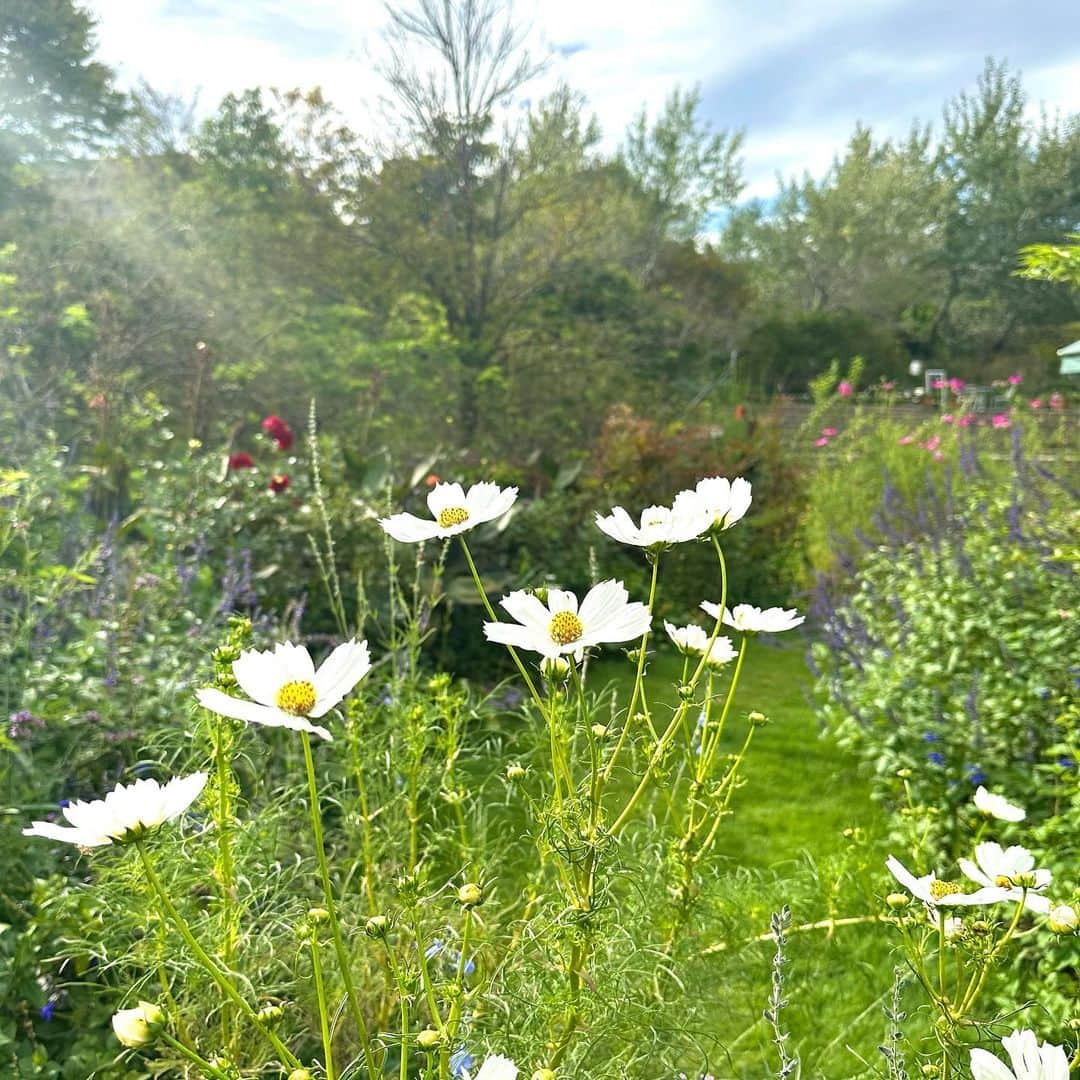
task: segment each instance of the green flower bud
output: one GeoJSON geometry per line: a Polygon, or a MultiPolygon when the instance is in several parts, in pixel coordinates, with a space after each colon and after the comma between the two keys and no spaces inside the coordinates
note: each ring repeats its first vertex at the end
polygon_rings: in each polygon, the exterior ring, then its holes
{"type": "Polygon", "coordinates": [[[483,891],[480,885],[473,883],[467,883],[459,888],[458,893],[458,899],[461,904],[466,907],[474,907],[480,905],[483,901],[483,891]]]}
{"type": "Polygon", "coordinates": [[[570,662],[561,656],[544,657],[541,662],[541,671],[545,678],[551,681],[560,681],[566,679],[570,673],[570,662]]]}
{"type": "Polygon", "coordinates": [[[594,737],[601,739],[606,737],[608,733],[608,729],[605,725],[597,723],[591,726],[591,731],[594,737]]]}
{"type": "Polygon", "coordinates": [[[887,895],[886,899],[886,903],[888,907],[894,910],[899,910],[909,906],[911,898],[905,893],[894,892],[887,895]]]}
{"type": "Polygon", "coordinates": [[[439,1046],[441,1042],[441,1035],[436,1029],[428,1028],[418,1034],[416,1040],[419,1048],[426,1051],[431,1050],[439,1046]]]}
{"type": "Polygon", "coordinates": [[[288,1080],[314,1080],[313,1074],[307,1068],[297,1068],[289,1074],[288,1080]]]}
{"type": "Polygon", "coordinates": [[[534,1071],[531,1080],[556,1080],[556,1073],[552,1070],[548,1068],[541,1068],[534,1071]]]}
{"type": "Polygon", "coordinates": [[[525,777],[526,773],[526,769],[519,764],[512,764],[507,767],[506,772],[507,779],[511,781],[516,781],[525,777]]]}
{"type": "Polygon", "coordinates": [[[370,917],[365,924],[365,931],[368,936],[372,938],[379,938],[385,936],[389,927],[389,921],[387,916],[381,914],[370,917]]]}
{"type": "Polygon", "coordinates": [[[748,720],[751,725],[755,727],[762,727],[768,724],[769,722],[768,718],[762,713],[758,711],[751,711],[748,716],[748,720]]]}
{"type": "Polygon", "coordinates": [[[258,1015],[259,1020],[265,1023],[273,1023],[282,1018],[284,1014],[284,1009],[279,1005],[265,1006],[259,1010],[258,1015]]]}
{"type": "Polygon", "coordinates": [[[314,907],[308,910],[308,917],[312,923],[319,924],[329,919],[329,912],[326,908],[320,907],[314,907]]]}

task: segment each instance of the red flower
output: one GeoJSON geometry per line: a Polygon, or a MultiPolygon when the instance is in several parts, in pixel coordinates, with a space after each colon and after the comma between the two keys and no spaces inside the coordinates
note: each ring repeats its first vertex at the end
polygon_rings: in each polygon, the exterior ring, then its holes
{"type": "Polygon", "coordinates": [[[288,450],[294,443],[294,433],[287,423],[274,413],[264,418],[262,425],[263,429],[274,441],[279,450],[288,450]]]}
{"type": "Polygon", "coordinates": [[[241,451],[230,456],[228,460],[228,470],[234,470],[255,468],[255,463],[251,456],[247,452],[241,451]]]}
{"type": "Polygon", "coordinates": [[[746,416],[746,406],[743,404],[736,404],[734,412],[735,418],[738,420],[743,420],[746,416]]]}
{"type": "Polygon", "coordinates": [[[270,491],[276,494],[284,491],[290,486],[290,478],[284,474],[276,474],[271,477],[268,486],[270,491]]]}
{"type": "Polygon", "coordinates": [[[426,486],[433,487],[440,482],[440,478],[436,474],[432,473],[427,476],[424,482],[426,486]]]}

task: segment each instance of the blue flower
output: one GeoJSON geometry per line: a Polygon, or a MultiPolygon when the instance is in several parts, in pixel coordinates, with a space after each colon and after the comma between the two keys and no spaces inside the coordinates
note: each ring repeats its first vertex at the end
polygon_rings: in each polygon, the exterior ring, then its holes
{"type": "Polygon", "coordinates": [[[976,765],[968,765],[966,769],[969,781],[976,786],[984,784],[987,778],[987,774],[982,769],[976,765]]]}
{"type": "Polygon", "coordinates": [[[1076,768],[1076,761],[1070,756],[1063,756],[1057,760],[1057,764],[1062,768],[1071,770],[1076,768]]]}
{"type": "Polygon", "coordinates": [[[450,1067],[452,1075],[456,1078],[462,1077],[465,1071],[472,1069],[474,1062],[473,1056],[463,1046],[453,1053],[450,1060],[450,1067]]]}
{"type": "Polygon", "coordinates": [[[924,742],[931,743],[935,743],[940,741],[941,736],[937,733],[930,732],[923,735],[924,742]]]}
{"type": "Polygon", "coordinates": [[[429,960],[440,953],[444,947],[444,942],[436,937],[428,948],[424,952],[425,959],[429,960]]]}
{"type": "Polygon", "coordinates": [[[39,1009],[39,1017],[46,1022],[50,1022],[53,1018],[54,1013],[56,1006],[55,1000],[51,999],[39,1009]]]}
{"type": "Polygon", "coordinates": [[[943,766],[945,763],[945,756],[939,752],[933,752],[928,755],[927,760],[934,765],[943,766]]]}

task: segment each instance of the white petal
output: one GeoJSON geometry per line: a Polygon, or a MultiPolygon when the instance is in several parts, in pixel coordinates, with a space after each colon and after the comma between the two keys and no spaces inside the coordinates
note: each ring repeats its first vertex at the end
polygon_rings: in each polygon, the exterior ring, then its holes
{"type": "Polygon", "coordinates": [[[934,879],[932,874],[917,878],[909,871],[894,857],[890,855],[886,861],[886,865],[896,880],[917,898],[926,901],[930,901],[929,883],[934,879]]]}
{"type": "Polygon", "coordinates": [[[976,884],[993,886],[993,880],[986,875],[972,860],[962,857],[957,860],[963,874],[976,884]]]}
{"type": "Polygon", "coordinates": [[[287,682],[299,681],[304,682],[314,682],[315,667],[307,648],[283,641],[275,646],[273,657],[278,666],[280,679],[279,687],[287,682]]]}
{"type": "Polygon", "coordinates": [[[626,606],[628,599],[628,592],[622,582],[608,579],[592,587],[583,599],[579,614],[586,631],[590,633],[600,629],[626,606]]]}
{"type": "Polygon", "coordinates": [[[970,1053],[970,1067],[973,1080],[1016,1080],[1015,1075],[999,1060],[987,1051],[980,1049],[973,1049],[970,1053]]]}
{"type": "Polygon", "coordinates": [[[578,603],[577,596],[572,592],[551,587],[547,592],[547,606],[552,615],[561,612],[570,612],[578,615],[578,603]]]}
{"type": "Polygon", "coordinates": [[[595,520],[597,527],[618,542],[638,546],[644,546],[640,531],[634,524],[626,510],[621,507],[614,507],[609,515],[605,517],[598,513],[595,520]]]}
{"type": "Polygon", "coordinates": [[[208,776],[207,772],[197,772],[186,777],[173,779],[165,785],[163,791],[165,804],[164,809],[165,819],[170,820],[187,810],[203,791],[207,782],[208,776]]]}
{"type": "MultiPolygon", "coordinates": [[[[715,620],[720,619],[721,615],[720,608],[718,604],[707,601],[702,601],[700,605],[701,609],[706,612],[709,616],[715,620]]],[[[724,622],[731,626],[731,623],[725,618],[724,622]]]]}
{"type": "Polygon", "coordinates": [[[541,632],[533,628],[514,623],[499,623],[485,622],[483,626],[485,637],[491,642],[537,652],[551,656],[558,655],[559,649],[546,632],[541,632]]]}
{"type": "Polygon", "coordinates": [[[466,509],[467,505],[465,493],[460,483],[454,482],[452,483],[437,483],[427,497],[427,504],[432,517],[437,520],[442,511],[452,508],[466,509]]]}
{"type": "Polygon", "coordinates": [[[552,617],[551,612],[535,594],[526,590],[516,590],[500,600],[500,606],[517,622],[541,632],[546,632],[552,617]]]}
{"type": "Polygon", "coordinates": [[[729,509],[724,519],[724,529],[729,528],[744,517],[752,502],[752,486],[750,482],[741,477],[735,479],[731,485],[729,509]]]}
{"type": "Polygon", "coordinates": [[[650,628],[652,617],[648,608],[644,603],[634,602],[626,605],[619,611],[598,625],[588,626],[578,644],[582,646],[601,643],[620,643],[643,637],[650,628]]]}
{"type": "Polygon", "coordinates": [[[316,703],[309,714],[314,719],[322,716],[341,701],[370,670],[371,666],[367,642],[350,641],[336,647],[315,674],[313,681],[316,693],[316,703]]]}
{"type": "Polygon", "coordinates": [[[465,507],[469,514],[469,522],[473,525],[493,520],[503,516],[513,505],[517,498],[518,490],[515,486],[502,490],[495,483],[477,483],[471,487],[466,497],[465,507]]]}
{"type": "Polygon", "coordinates": [[[490,1055],[485,1060],[476,1076],[476,1080],[516,1080],[519,1070],[511,1059],[501,1055],[490,1055]]]}
{"type": "Polygon", "coordinates": [[[387,519],[380,519],[379,524],[393,539],[405,543],[414,543],[426,541],[441,535],[442,531],[436,521],[421,519],[409,513],[399,513],[387,519]]]}
{"type": "Polygon", "coordinates": [[[278,691],[287,679],[283,677],[273,651],[245,650],[233,664],[233,674],[244,693],[253,700],[267,706],[273,706],[278,691]]]}
{"type": "Polygon", "coordinates": [[[1013,1068],[1019,1080],[1041,1080],[1041,1057],[1036,1036],[1032,1031],[1026,1029],[1019,1031],[1013,1031],[1011,1035],[1002,1039],[1002,1045],[1009,1055],[1013,1068]]]}
{"type": "Polygon", "coordinates": [[[113,841],[107,836],[101,836],[80,829],[70,828],[53,823],[38,821],[34,821],[32,825],[22,830],[22,835],[40,837],[75,844],[81,847],[93,847],[109,845],[113,841]]]}

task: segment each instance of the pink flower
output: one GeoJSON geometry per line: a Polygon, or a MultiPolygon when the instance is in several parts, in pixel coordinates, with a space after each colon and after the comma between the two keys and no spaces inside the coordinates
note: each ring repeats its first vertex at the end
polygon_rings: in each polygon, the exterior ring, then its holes
{"type": "Polygon", "coordinates": [[[894,390],[896,385],[895,381],[890,380],[886,381],[883,381],[881,385],[883,390],[888,391],[894,390]]]}
{"type": "Polygon", "coordinates": [[[934,389],[945,389],[948,385],[947,380],[940,378],[933,380],[932,387],[934,389]]]}
{"type": "Polygon", "coordinates": [[[1058,410],[1063,409],[1065,402],[1063,395],[1056,391],[1051,394],[1049,400],[1049,404],[1052,409],[1058,410]]]}
{"type": "Polygon", "coordinates": [[[817,447],[822,447],[828,445],[829,441],[828,437],[821,437],[814,441],[816,442],[813,444],[817,447]]]}
{"type": "Polygon", "coordinates": [[[940,418],[942,422],[948,424],[953,423],[955,418],[952,414],[942,414],[940,418]]]}
{"type": "Polygon", "coordinates": [[[940,436],[934,435],[923,444],[923,447],[927,450],[932,451],[937,450],[941,442],[940,436]]]}
{"type": "Polygon", "coordinates": [[[854,392],[854,386],[847,380],[840,382],[837,388],[837,393],[842,397],[850,397],[854,392]]]}
{"type": "Polygon", "coordinates": [[[958,426],[965,428],[975,422],[977,418],[974,414],[969,413],[962,416],[957,422],[958,426]]]}
{"type": "Polygon", "coordinates": [[[1022,375],[1018,373],[1008,376],[1007,380],[1009,384],[1014,386],[1019,385],[1022,381],[1022,375]]]}
{"type": "Polygon", "coordinates": [[[827,427],[822,429],[822,435],[830,438],[836,436],[838,433],[838,429],[831,427],[827,427]]]}
{"type": "Polygon", "coordinates": [[[953,393],[958,394],[963,390],[966,384],[964,380],[954,377],[950,379],[948,384],[950,389],[953,393]]]}
{"type": "Polygon", "coordinates": [[[1043,400],[1036,398],[1030,401],[1029,404],[1031,409],[1036,410],[1041,409],[1043,405],[1043,400]]]}
{"type": "Polygon", "coordinates": [[[933,454],[933,458],[936,462],[940,462],[944,460],[944,456],[943,451],[937,450],[933,454]]]}
{"type": "Polygon", "coordinates": [[[911,433],[900,438],[898,441],[900,445],[909,445],[915,441],[915,436],[911,433]]]}
{"type": "Polygon", "coordinates": [[[997,414],[992,419],[992,426],[995,428],[1007,428],[1011,426],[1011,420],[1007,414],[997,414]]]}

